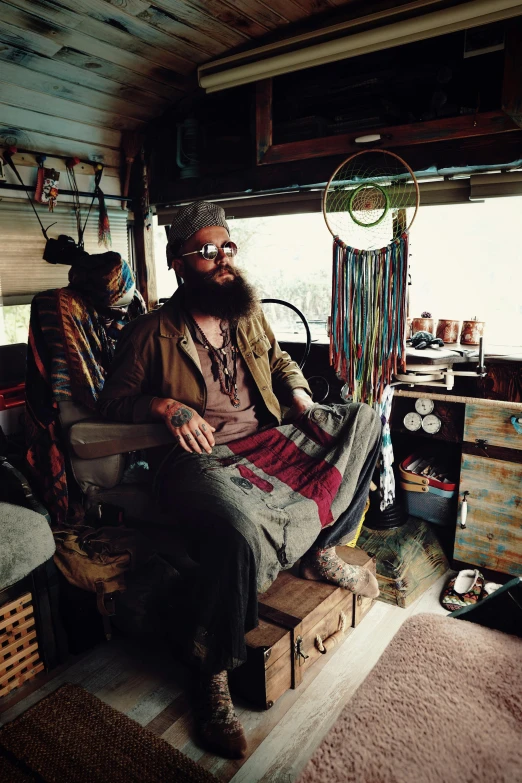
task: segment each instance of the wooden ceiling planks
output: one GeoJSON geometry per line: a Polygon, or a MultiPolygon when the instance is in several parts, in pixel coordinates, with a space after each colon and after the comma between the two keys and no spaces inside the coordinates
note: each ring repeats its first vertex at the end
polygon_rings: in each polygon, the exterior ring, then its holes
{"type": "Polygon", "coordinates": [[[159,50],[112,26],[78,12],[72,12],[62,7],[55,6],[44,0],[3,0],[0,4],[0,12],[2,19],[21,28],[37,33],[41,30],[43,34],[59,44],[72,47],[115,63],[142,74],[149,75],[154,66],[160,66],[165,72],[167,84],[169,69],[185,75],[191,73],[198,58],[190,60],[165,50],[159,50]]]}
{"type": "MultiPolygon", "coordinates": [[[[140,16],[149,20],[151,24],[156,24],[155,19],[161,19],[161,15],[166,15],[170,18],[178,20],[190,28],[223,44],[226,50],[233,48],[249,40],[249,36],[243,31],[234,27],[214,18],[211,13],[207,13],[187,3],[181,3],[177,0],[154,0],[154,5],[144,4],[150,7],[141,11],[140,16]]],[[[113,4],[119,0],[109,0],[113,4]]]]}
{"type": "MultiPolygon", "coordinates": [[[[109,95],[54,77],[50,77],[37,71],[31,71],[29,77],[26,67],[10,62],[3,62],[0,68],[1,81],[22,88],[29,86],[31,90],[46,95],[66,100],[71,103],[72,119],[77,119],[78,103],[80,112],[86,107],[96,107],[96,110],[109,112],[113,116],[121,116],[144,122],[155,116],[157,104],[161,105],[160,101],[156,102],[150,101],[148,105],[141,105],[113,95],[109,95]]],[[[122,128],[118,121],[115,127],[122,128]]],[[[103,119],[101,114],[99,119],[103,119]]]]}
{"type": "Polygon", "coordinates": [[[119,166],[122,130],[138,130],[196,88],[197,65],[268,34],[350,0],[149,0],[91,0],[83,3],[76,0],[0,0],[0,144],[16,142],[21,149],[53,155],[74,156],[102,162],[111,167],[119,166]]]}
{"type": "MultiPolygon", "coordinates": [[[[226,25],[230,29],[238,31],[242,33],[248,38],[256,38],[262,36],[268,32],[270,28],[266,27],[259,23],[248,14],[242,11],[242,9],[233,6],[223,0],[190,0],[189,5],[194,8],[213,19],[220,24],[226,25]]],[[[180,4],[180,0],[171,0],[170,4],[174,9],[180,4]]],[[[163,7],[167,5],[166,0],[162,0],[157,4],[163,7]]],[[[176,14],[175,10],[172,11],[176,14]]]]}

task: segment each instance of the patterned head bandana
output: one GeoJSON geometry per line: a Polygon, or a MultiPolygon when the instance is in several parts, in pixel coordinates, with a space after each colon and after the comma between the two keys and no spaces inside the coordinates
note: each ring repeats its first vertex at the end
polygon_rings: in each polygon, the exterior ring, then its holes
{"type": "Polygon", "coordinates": [[[69,272],[69,288],[79,292],[89,299],[97,309],[101,309],[116,306],[121,299],[136,285],[133,273],[127,262],[117,252],[109,252],[91,256],[92,264],[88,267],[72,266],[69,272]]]}
{"type": "Polygon", "coordinates": [[[171,224],[166,252],[169,267],[172,260],[180,250],[184,242],[200,229],[210,226],[222,226],[230,233],[225,217],[225,210],[220,206],[211,202],[200,201],[184,206],[175,216],[171,224]]]}

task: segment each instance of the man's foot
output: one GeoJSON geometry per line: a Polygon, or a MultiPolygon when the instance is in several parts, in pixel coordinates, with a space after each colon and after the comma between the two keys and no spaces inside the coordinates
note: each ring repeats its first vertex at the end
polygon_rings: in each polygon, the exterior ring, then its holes
{"type": "Polygon", "coordinates": [[[244,758],[247,750],[247,741],[242,726],[235,713],[228,686],[228,675],[226,670],[217,674],[203,677],[200,684],[199,708],[197,718],[199,732],[202,739],[209,749],[220,755],[230,758],[244,758]]]}
{"type": "Polygon", "coordinates": [[[338,557],[333,546],[332,548],[310,551],[301,559],[300,574],[302,578],[318,581],[327,581],[344,588],[356,594],[372,598],[377,598],[379,594],[379,589],[377,580],[371,572],[361,566],[348,564],[338,557]]]}

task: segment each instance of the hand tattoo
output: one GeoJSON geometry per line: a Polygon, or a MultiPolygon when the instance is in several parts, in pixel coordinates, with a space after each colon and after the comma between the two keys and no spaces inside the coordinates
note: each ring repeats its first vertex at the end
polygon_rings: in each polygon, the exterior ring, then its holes
{"type": "Polygon", "coordinates": [[[195,433],[195,435],[198,439],[201,435],[201,433],[196,428],[195,433]]]}
{"type": "Polygon", "coordinates": [[[206,432],[207,428],[205,424],[202,424],[201,427],[202,431],[205,432],[206,432]]]}
{"type": "Polygon", "coordinates": [[[182,407],[176,411],[170,419],[172,426],[176,428],[180,427],[184,424],[188,423],[193,416],[193,411],[183,407],[182,407]]]}

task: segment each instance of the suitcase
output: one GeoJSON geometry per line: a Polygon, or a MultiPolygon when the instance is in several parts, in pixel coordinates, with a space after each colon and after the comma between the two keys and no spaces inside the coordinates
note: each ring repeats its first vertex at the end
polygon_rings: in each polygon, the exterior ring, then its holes
{"type": "MultiPolygon", "coordinates": [[[[297,569],[281,572],[269,590],[259,596],[259,626],[246,635],[247,651],[247,662],[232,673],[231,682],[233,689],[255,705],[263,709],[269,709],[280,696],[290,688],[298,688],[307,671],[319,660],[331,652],[346,637],[373,605],[372,599],[364,598],[332,584],[301,579],[294,573],[297,569]]],[[[347,562],[364,566],[375,574],[375,559],[361,550],[338,546],[337,553],[347,562]]]]}

